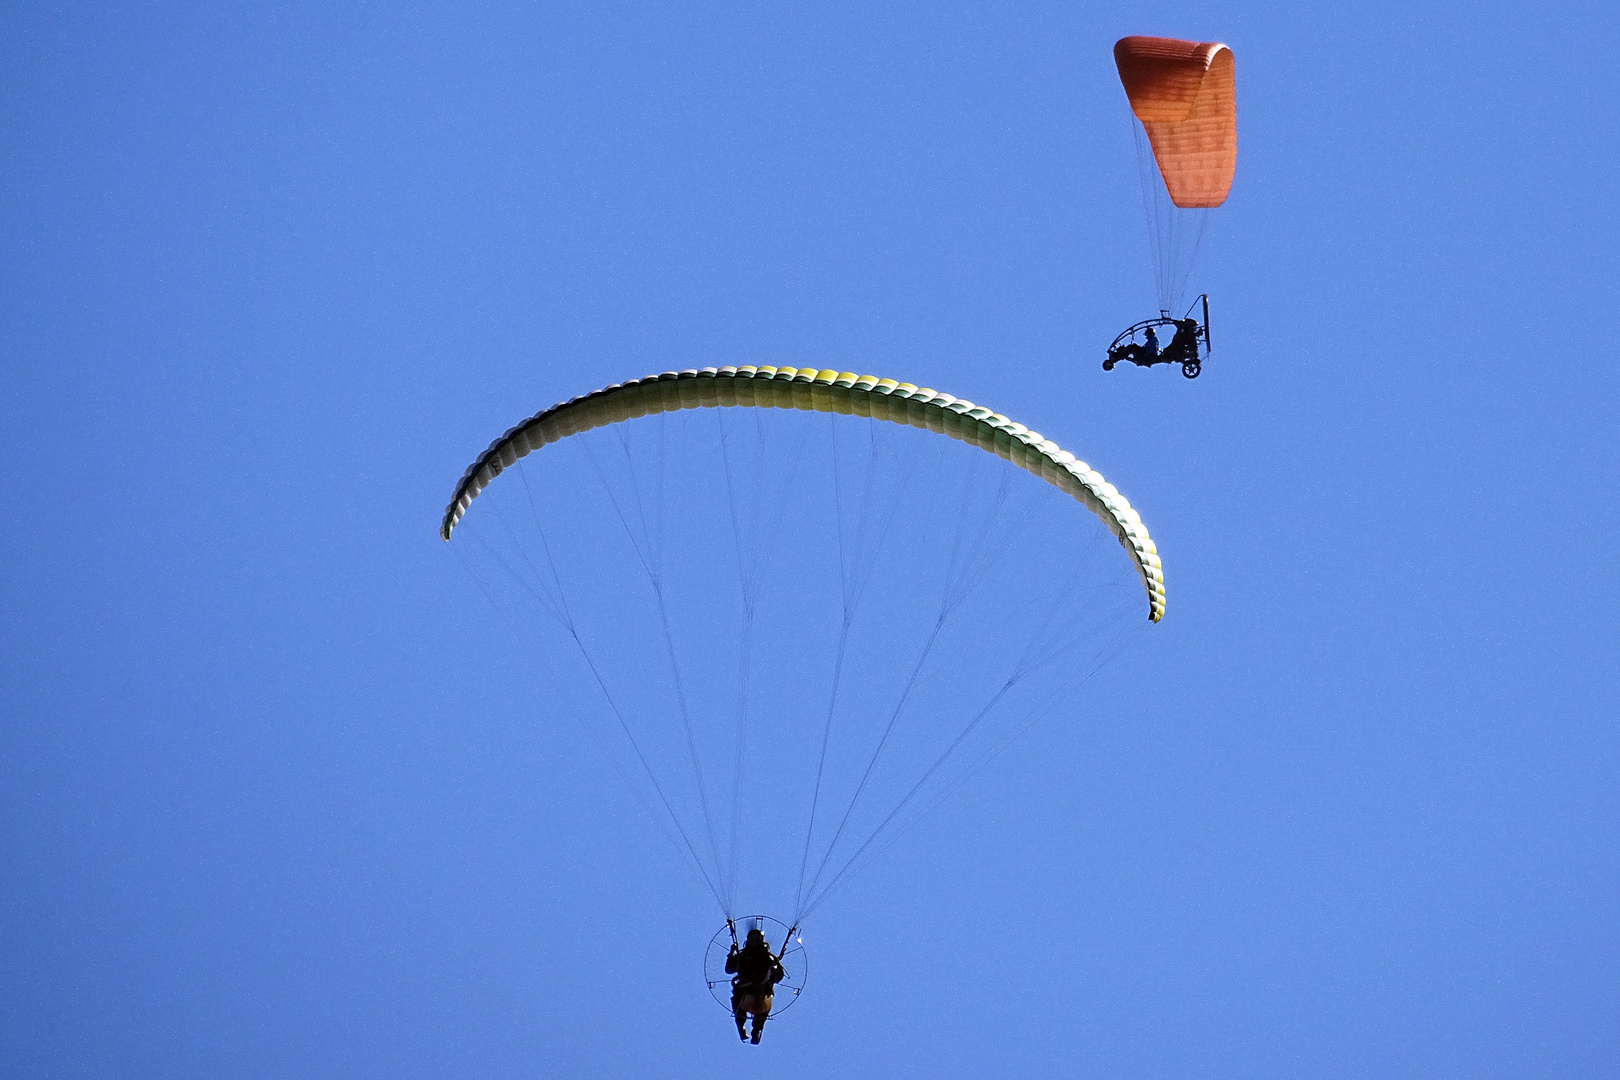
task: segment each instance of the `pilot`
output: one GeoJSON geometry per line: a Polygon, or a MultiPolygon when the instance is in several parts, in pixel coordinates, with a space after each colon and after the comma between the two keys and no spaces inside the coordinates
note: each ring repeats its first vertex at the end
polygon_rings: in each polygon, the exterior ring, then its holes
{"type": "Polygon", "coordinates": [[[1129,343],[1110,354],[1103,364],[1104,370],[1112,370],[1118,360],[1122,359],[1144,367],[1151,367],[1154,363],[1161,362],[1159,342],[1154,328],[1150,326],[1145,331],[1145,344],[1129,343]]]}
{"type": "Polygon", "coordinates": [[[786,978],[786,972],[777,956],[772,952],[762,930],[755,925],[748,933],[745,943],[740,949],[734,940],[726,961],[725,972],[734,975],[732,1005],[739,1037],[758,1044],[773,1004],[774,986],[786,978]],[[749,1013],[753,1014],[752,1038],[744,1028],[749,1013]]]}

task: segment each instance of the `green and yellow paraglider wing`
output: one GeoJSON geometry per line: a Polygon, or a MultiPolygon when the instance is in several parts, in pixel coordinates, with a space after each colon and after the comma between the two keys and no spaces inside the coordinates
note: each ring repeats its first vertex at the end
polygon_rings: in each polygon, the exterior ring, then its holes
{"type": "Polygon", "coordinates": [[[795,409],[855,415],[929,430],[990,451],[1075,497],[1109,527],[1133,560],[1148,593],[1150,621],[1160,621],[1165,609],[1164,575],[1157,549],[1138,513],[1118,490],[1084,462],[1029,428],[972,402],[896,380],[830,370],[764,366],[727,366],[671,371],[611,386],[551,407],[503,434],[471,465],[457,487],[442,521],[441,536],[447,541],[474,499],[506,468],[531,452],[575,434],[647,415],[695,408],[742,407],[795,409]]]}

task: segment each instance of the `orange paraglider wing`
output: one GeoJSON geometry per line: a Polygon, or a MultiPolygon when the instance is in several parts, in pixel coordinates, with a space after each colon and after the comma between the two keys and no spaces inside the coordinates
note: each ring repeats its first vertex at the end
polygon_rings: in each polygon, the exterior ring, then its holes
{"type": "Polygon", "coordinates": [[[1185,208],[1217,207],[1226,201],[1233,181],[1237,151],[1234,66],[1232,50],[1220,43],[1201,43],[1163,38],[1132,36],[1119,40],[1113,49],[1120,77],[1136,116],[1144,125],[1173,204],[1185,208]]]}

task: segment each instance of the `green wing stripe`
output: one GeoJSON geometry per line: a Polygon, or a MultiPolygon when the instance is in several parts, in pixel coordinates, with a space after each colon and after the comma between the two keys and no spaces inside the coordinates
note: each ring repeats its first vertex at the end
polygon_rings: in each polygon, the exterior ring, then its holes
{"type": "Polygon", "coordinates": [[[934,390],[873,376],[806,368],[759,366],[727,366],[664,373],[611,386],[549,408],[503,434],[467,469],[445,513],[440,534],[447,541],[472,502],[503,470],[528,453],[572,435],[644,415],[695,408],[726,407],[790,408],[863,416],[930,430],[988,450],[1063,490],[1094,512],[1115,534],[1138,568],[1148,594],[1151,621],[1160,621],[1165,609],[1164,575],[1157,549],[1139,515],[1120,492],[1082,461],[1030,429],[988,409],[934,390]]]}

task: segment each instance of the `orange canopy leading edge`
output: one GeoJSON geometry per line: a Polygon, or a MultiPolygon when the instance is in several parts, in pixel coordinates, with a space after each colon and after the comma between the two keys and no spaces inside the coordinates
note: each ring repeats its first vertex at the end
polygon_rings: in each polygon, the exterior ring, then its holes
{"type": "Polygon", "coordinates": [[[1173,204],[1183,208],[1216,207],[1225,202],[1233,181],[1237,152],[1234,62],[1231,50],[1221,43],[1201,43],[1165,38],[1130,36],[1115,43],[1114,54],[1120,77],[1136,117],[1143,123],[1173,204]]]}

